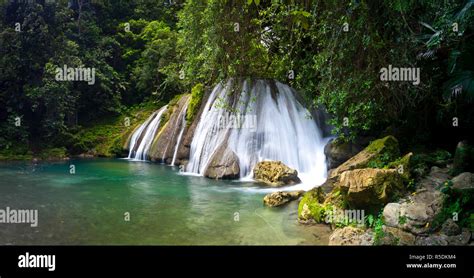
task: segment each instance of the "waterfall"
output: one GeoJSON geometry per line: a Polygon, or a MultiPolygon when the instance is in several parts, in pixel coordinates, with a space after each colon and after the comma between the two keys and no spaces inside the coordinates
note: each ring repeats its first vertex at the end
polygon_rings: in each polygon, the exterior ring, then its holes
{"type": "Polygon", "coordinates": [[[189,98],[185,105],[184,104],[183,108],[178,117],[178,121],[181,117],[181,127],[176,143],[175,147],[171,164],[171,166],[174,166],[175,164],[176,159],[178,151],[182,138],[184,131],[186,127],[186,114],[189,103],[190,98],[189,98]]]}
{"type": "Polygon", "coordinates": [[[327,141],[308,110],[295,98],[295,92],[288,86],[278,82],[259,80],[252,82],[243,81],[240,85],[240,92],[235,92],[236,84],[231,79],[225,84],[218,84],[213,90],[207,102],[195,131],[191,145],[189,162],[186,171],[202,175],[210,161],[211,156],[220,145],[224,143],[239,157],[240,178],[251,177],[254,165],[258,162],[265,160],[280,160],[288,166],[297,170],[305,188],[310,188],[323,183],[326,179],[327,172],[324,152],[324,147],[327,141]]]}
{"type": "Polygon", "coordinates": [[[152,114],[133,134],[130,143],[130,148],[129,152],[128,159],[141,160],[146,160],[148,157],[148,153],[160,124],[163,113],[167,110],[167,105],[152,114]]]}

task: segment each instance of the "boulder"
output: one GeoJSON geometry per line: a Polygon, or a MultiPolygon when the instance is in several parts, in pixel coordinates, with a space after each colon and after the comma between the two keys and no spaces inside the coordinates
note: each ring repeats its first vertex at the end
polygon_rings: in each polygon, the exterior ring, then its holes
{"type": "Polygon", "coordinates": [[[329,177],[333,178],[337,176],[346,171],[351,170],[375,166],[392,161],[399,157],[400,153],[399,149],[398,142],[395,137],[391,136],[386,137],[373,141],[370,145],[356,155],[345,162],[334,170],[330,171],[329,177]]]}
{"type": "Polygon", "coordinates": [[[204,176],[214,179],[237,179],[240,177],[240,173],[239,160],[236,154],[225,145],[221,145],[214,153],[210,158],[210,162],[207,166],[204,172],[204,176]]]}
{"type": "Polygon", "coordinates": [[[416,238],[415,245],[422,246],[446,246],[449,244],[445,235],[438,235],[434,234],[436,235],[424,236],[420,236],[416,238]]]}
{"type": "Polygon", "coordinates": [[[468,192],[466,191],[474,191],[474,173],[464,172],[455,177],[451,180],[452,182],[452,188],[453,188],[457,190],[468,192]]]}
{"type": "Polygon", "coordinates": [[[386,225],[392,227],[399,228],[417,235],[426,233],[430,230],[434,220],[441,210],[444,202],[444,194],[438,191],[433,191],[423,190],[414,193],[414,194],[408,197],[408,199],[399,204],[395,203],[390,203],[385,206],[383,213],[386,225]]]}
{"type": "Polygon", "coordinates": [[[329,240],[329,245],[347,246],[348,245],[373,245],[373,235],[370,231],[366,231],[360,228],[349,226],[345,226],[347,227],[337,229],[330,235],[329,240]]]}
{"type": "Polygon", "coordinates": [[[462,141],[457,144],[457,146],[455,152],[453,164],[453,171],[455,175],[460,173],[467,172],[473,172],[474,170],[474,147],[470,145],[467,141],[462,141]]]}
{"type": "Polygon", "coordinates": [[[323,222],[324,214],[324,207],[322,204],[324,201],[324,194],[321,188],[320,187],[314,188],[304,194],[302,199],[299,204],[298,211],[298,219],[303,222],[310,221],[320,223],[318,222],[323,222]]]}
{"type": "Polygon", "coordinates": [[[383,205],[399,196],[403,189],[403,182],[401,177],[396,170],[390,169],[376,169],[366,168],[347,171],[341,174],[339,184],[343,190],[347,190],[347,202],[351,207],[360,208],[374,208],[383,205]]]}
{"type": "Polygon", "coordinates": [[[387,226],[392,227],[397,227],[399,226],[400,218],[400,206],[402,206],[398,203],[388,203],[384,208],[383,212],[384,222],[387,226]]]}
{"type": "Polygon", "coordinates": [[[399,159],[395,161],[388,164],[388,168],[396,169],[403,178],[406,182],[407,181],[411,178],[412,162],[413,153],[410,152],[399,159]]]}
{"type": "Polygon", "coordinates": [[[370,139],[366,138],[360,138],[352,142],[345,142],[337,140],[331,140],[325,147],[324,152],[326,156],[328,169],[336,168],[337,167],[364,149],[368,144],[370,139]]]}
{"type": "Polygon", "coordinates": [[[283,205],[291,201],[296,200],[301,197],[304,193],[304,191],[300,191],[284,192],[280,191],[271,193],[266,195],[263,200],[264,204],[270,207],[274,207],[283,205]]]}
{"type": "Polygon", "coordinates": [[[336,185],[336,181],[333,179],[327,179],[323,184],[317,187],[317,188],[321,188],[320,189],[323,193],[325,195],[329,194],[333,190],[336,185]]]}
{"type": "Polygon", "coordinates": [[[463,229],[459,235],[449,236],[442,234],[432,234],[428,236],[420,236],[416,238],[415,245],[432,246],[446,246],[448,245],[453,246],[457,246],[468,245],[470,240],[471,234],[467,229],[463,229]]]}
{"type": "Polygon", "coordinates": [[[441,228],[441,233],[442,233],[448,236],[452,236],[459,235],[461,232],[461,228],[455,223],[453,219],[449,218],[443,223],[443,224],[441,228]]]}
{"type": "Polygon", "coordinates": [[[461,233],[457,235],[449,236],[447,238],[448,245],[458,246],[461,245],[468,245],[469,242],[471,237],[471,232],[467,229],[462,229],[461,233]]]}
{"type": "Polygon", "coordinates": [[[255,180],[259,181],[271,186],[276,187],[287,185],[291,185],[301,183],[301,181],[298,177],[298,173],[296,169],[292,169],[284,164],[280,161],[263,161],[257,163],[253,170],[255,180]]]}
{"type": "Polygon", "coordinates": [[[392,227],[384,225],[383,230],[384,234],[382,239],[380,240],[382,245],[414,245],[416,239],[415,235],[397,228],[392,227]]]}
{"type": "Polygon", "coordinates": [[[424,188],[431,191],[436,190],[441,185],[445,182],[450,179],[449,170],[448,168],[440,168],[436,166],[432,166],[430,171],[428,175],[419,181],[418,184],[420,188],[424,188]]]}

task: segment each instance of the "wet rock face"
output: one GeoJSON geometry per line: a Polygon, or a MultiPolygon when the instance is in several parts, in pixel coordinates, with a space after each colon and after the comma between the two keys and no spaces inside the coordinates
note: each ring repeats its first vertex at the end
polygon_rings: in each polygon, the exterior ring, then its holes
{"type": "Polygon", "coordinates": [[[256,164],[253,171],[255,180],[259,181],[271,186],[276,187],[301,183],[301,181],[298,177],[298,173],[296,169],[292,169],[284,164],[280,161],[263,161],[256,164]]]}
{"type": "MultiPolygon", "coordinates": [[[[175,148],[177,144],[181,128],[185,128],[184,133],[186,133],[186,123],[183,123],[183,119],[189,100],[189,95],[185,95],[179,99],[179,100],[174,106],[169,108],[169,110],[166,115],[167,121],[162,123],[162,127],[159,132],[157,132],[156,138],[152,145],[150,152],[150,159],[153,161],[159,161],[165,163],[170,164],[174,155],[175,148]]],[[[178,164],[184,157],[178,155],[178,164]]],[[[183,143],[181,138],[180,145],[184,144],[183,143]]]]}
{"type": "Polygon", "coordinates": [[[215,152],[211,158],[210,162],[207,167],[204,173],[204,176],[214,179],[237,179],[240,177],[240,173],[239,160],[236,154],[225,145],[221,145],[215,152]]]}
{"type": "Polygon", "coordinates": [[[304,191],[300,191],[284,192],[280,191],[278,192],[274,192],[266,195],[263,200],[264,204],[270,207],[274,207],[281,206],[291,201],[296,200],[301,197],[304,193],[304,191]]]}

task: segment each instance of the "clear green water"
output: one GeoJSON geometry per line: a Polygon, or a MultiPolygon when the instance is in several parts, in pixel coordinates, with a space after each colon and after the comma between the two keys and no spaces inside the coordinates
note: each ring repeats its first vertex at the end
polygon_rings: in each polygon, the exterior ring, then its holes
{"type": "Polygon", "coordinates": [[[80,160],[56,163],[0,163],[0,209],[38,209],[39,227],[31,227],[27,224],[0,224],[0,244],[119,244],[174,245],[265,245],[328,244],[328,228],[324,226],[305,226],[297,223],[297,202],[293,202],[282,208],[268,208],[263,206],[262,199],[267,192],[250,183],[211,180],[201,177],[179,175],[176,168],[168,166],[142,162],[132,162],[124,160],[80,160]],[[75,165],[76,175],[69,174],[69,164],[75,165]],[[125,212],[130,212],[130,221],[125,221],[125,212]]]}

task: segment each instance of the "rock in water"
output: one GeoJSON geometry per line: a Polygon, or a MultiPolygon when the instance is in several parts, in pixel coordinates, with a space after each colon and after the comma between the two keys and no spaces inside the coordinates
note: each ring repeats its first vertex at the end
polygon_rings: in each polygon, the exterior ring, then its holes
{"type": "Polygon", "coordinates": [[[325,194],[320,186],[312,189],[304,194],[302,199],[299,204],[298,211],[298,219],[304,223],[308,221],[313,222],[319,223],[324,221],[324,211],[325,209],[322,203],[323,203],[325,198],[325,194]]]}
{"type": "Polygon", "coordinates": [[[335,169],[330,172],[330,178],[334,178],[344,172],[350,170],[365,168],[372,164],[376,165],[384,162],[391,161],[399,157],[400,153],[399,149],[398,142],[394,136],[388,136],[374,141],[362,151],[357,154],[335,169]]]}
{"type": "Polygon", "coordinates": [[[280,161],[263,161],[256,164],[253,171],[255,180],[262,182],[275,187],[287,185],[291,185],[301,183],[301,181],[298,177],[298,173],[296,169],[291,169],[280,161]]]}
{"type": "Polygon", "coordinates": [[[221,145],[215,152],[211,158],[209,163],[204,173],[206,177],[214,179],[238,179],[240,176],[239,160],[236,154],[225,145],[221,145]]]}
{"type": "Polygon", "coordinates": [[[284,192],[280,191],[278,192],[274,192],[266,195],[263,200],[264,204],[270,207],[274,207],[283,205],[291,201],[296,200],[304,194],[304,191],[300,191],[284,192]]]}
{"type": "Polygon", "coordinates": [[[352,207],[359,208],[370,208],[379,206],[385,204],[399,195],[403,189],[403,182],[401,177],[397,171],[392,169],[374,169],[369,168],[365,169],[359,169],[343,172],[341,175],[339,183],[342,189],[347,189],[347,201],[352,207]]]}

